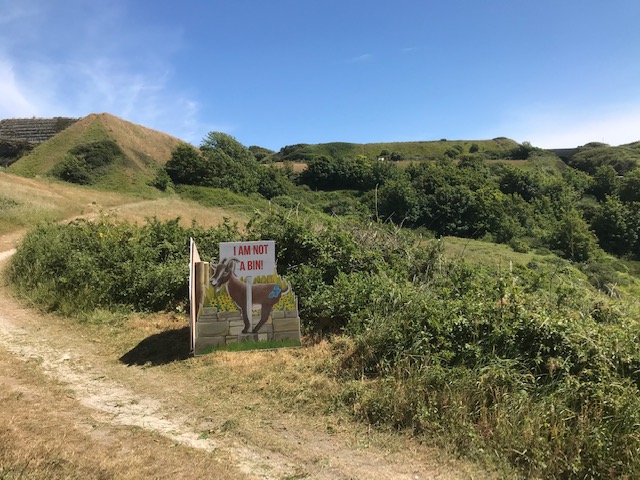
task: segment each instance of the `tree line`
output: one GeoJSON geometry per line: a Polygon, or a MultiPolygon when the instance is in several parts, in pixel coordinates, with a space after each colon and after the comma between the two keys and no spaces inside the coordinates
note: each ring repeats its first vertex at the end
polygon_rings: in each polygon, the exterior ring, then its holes
{"type": "Polygon", "coordinates": [[[584,262],[598,257],[604,251],[620,256],[640,257],[640,181],[639,154],[630,149],[621,153],[603,144],[589,144],[581,148],[566,163],[526,142],[500,155],[484,152],[445,154],[434,161],[415,162],[407,166],[358,155],[354,157],[322,156],[310,158],[304,171],[296,174],[292,169],[261,164],[252,152],[265,152],[258,147],[247,148],[230,135],[212,131],[207,135],[198,149],[188,144],[177,147],[162,173],[175,185],[185,184],[229,189],[247,195],[257,194],[287,206],[296,200],[331,213],[352,214],[429,232],[437,236],[453,236],[484,239],[511,245],[516,251],[526,251],[532,248],[547,248],[570,260],[584,262]],[[321,201],[331,192],[339,192],[328,204],[321,201]]]}

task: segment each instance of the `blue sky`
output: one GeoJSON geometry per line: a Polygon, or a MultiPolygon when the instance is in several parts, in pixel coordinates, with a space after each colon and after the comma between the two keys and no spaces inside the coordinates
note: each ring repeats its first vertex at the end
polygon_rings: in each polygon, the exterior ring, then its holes
{"type": "Polygon", "coordinates": [[[163,0],[0,0],[0,118],[74,116],[107,112],[198,144],[212,129],[229,133],[246,145],[259,145],[276,150],[295,143],[404,141],[450,139],[483,139],[504,136],[545,148],[578,146],[594,140],[616,145],[640,140],[640,2],[636,0],[540,0],[533,2],[514,0],[366,0],[183,0],[179,2],[163,0]]]}

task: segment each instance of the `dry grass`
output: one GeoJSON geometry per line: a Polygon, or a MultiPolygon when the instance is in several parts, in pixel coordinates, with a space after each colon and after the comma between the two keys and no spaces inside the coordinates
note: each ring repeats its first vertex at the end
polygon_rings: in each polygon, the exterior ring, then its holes
{"type": "Polygon", "coordinates": [[[3,407],[0,411],[0,479],[88,479],[175,478],[211,478],[228,479],[247,478],[223,457],[177,445],[167,439],[140,429],[115,425],[107,418],[97,419],[95,413],[79,405],[67,387],[57,384],[39,372],[36,365],[23,362],[0,350],[0,401],[3,407]]]}
{"type": "MultiPolygon", "coordinates": [[[[329,343],[305,344],[303,348],[282,350],[232,353],[220,352],[197,358],[189,357],[186,318],[172,314],[121,316],[99,311],[87,323],[77,324],[73,320],[39,314],[19,306],[0,281],[0,317],[10,318],[60,352],[71,352],[99,376],[164,405],[167,414],[176,413],[203,436],[214,438],[225,446],[222,453],[214,455],[179,446],[163,436],[139,428],[120,426],[102,414],[80,405],[82,385],[60,384],[43,375],[37,362],[24,363],[0,349],[0,478],[220,478],[244,478],[229,462],[246,468],[261,462],[280,463],[295,474],[291,478],[341,479],[354,478],[406,479],[423,478],[486,478],[486,474],[469,463],[456,460],[439,450],[423,446],[408,436],[355,423],[334,399],[342,386],[331,373],[333,357],[329,343]],[[256,452],[259,460],[244,461],[256,452]]],[[[187,223],[194,217],[200,225],[216,225],[224,215],[243,223],[243,217],[172,198],[148,200],[0,173],[0,195],[15,201],[21,214],[2,213],[0,230],[13,233],[0,237],[0,244],[10,248],[23,230],[41,219],[56,220],[96,216],[105,211],[118,218],[137,222],[154,215],[161,219],[180,217],[187,223]]]]}
{"type": "Polygon", "coordinates": [[[172,151],[183,141],[173,136],[126,121],[107,113],[90,115],[80,121],[94,121],[100,124],[134,162],[142,169],[146,169],[145,159],[152,159],[163,165],[171,158],[172,151]]]}
{"type": "Polygon", "coordinates": [[[148,218],[154,217],[161,221],[180,218],[180,223],[184,226],[188,226],[194,221],[199,225],[206,227],[216,226],[223,222],[224,218],[228,218],[233,222],[237,222],[241,228],[246,224],[248,217],[222,208],[206,207],[190,202],[183,201],[175,197],[125,204],[108,209],[108,214],[115,220],[122,220],[142,224],[148,218]]]}
{"type": "Polygon", "coordinates": [[[81,217],[92,219],[104,214],[118,220],[123,220],[141,223],[147,218],[156,217],[161,220],[173,219],[179,216],[183,225],[189,225],[194,220],[201,226],[216,226],[226,217],[242,226],[248,221],[246,216],[220,208],[207,208],[195,203],[181,200],[177,197],[165,197],[154,200],[146,200],[122,194],[91,189],[61,182],[46,181],[42,179],[31,179],[0,172],[0,199],[8,199],[13,205],[4,209],[0,208],[0,236],[13,232],[14,236],[10,238],[3,236],[0,240],[0,251],[13,247],[24,231],[42,221],[57,221],[81,217]]]}
{"type": "MultiPolygon", "coordinates": [[[[82,406],[84,385],[55,382],[42,374],[37,361],[24,362],[0,350],[0,402],[0,478],[172,478],[195,477],[224,479],[244,477],[233,465],[260,478],[366,479],[486,478],[488,474],[437,449],[425,447],[400,433],[378,430],[353,422],[347,412],[337,407],[332,398],[341,386],[331,374],[333,355],[329,343],[323,342],[296,349],[235,353],[222,352],[197,358],[188,356],[186,318],[172,314],[119,317],[103,313],[100,323],[77,324],[69,319],[35,313],[20,306],[8,296],[7,288],[0,285],[0,310],[28,334],[18,341],[28,344],[33,336],[46,341],[47,349],[72,358],[66,364],[78,372],[84,372],[135,393],[136,398],[152,399],[162,404],[166,415],[175,415],[203,438],[209,438],[221,447],[208,454],[174,444],[171,440],[145,429],[117,425],[118,419],[82,406]],[[259,470],[270,473],[260,477],[259,470]]],[[[55,362],[46,361],[46,369],[56,371],[55,362]]]]}
{"type": "Polygon", "coordinates": [[[0,172],[0,197],[12,201],[16,205],[0,210],[0,235],[17,230],[30,227],[42,221],[57,221],[79,215],[98,212],[102,209],[133,202],[141,202],[137,198],[116,193],[99,191],[67,184],[27,178],[0,172]]]}
{"type": "MultiPolygon", "coordinates": [[[[289,162],[289,164],[292,167],[293,171],[298,173],[304,171],[308,168],[308,164],[303,162],[289,162]]],[[[285,163],[283,162],[275,162],[274,164],[276,167],[283,168],[285,167],[285,163]]]]}
{"type": "Polygon", "coordinates": [[[132,316],[125,324],[116,327],[95,326],[95,336],[104,339],[100,344],[105,354],[144,372],[144,378],[138,378],[136,387],[147,395],[160,398],[170,398],[180,411],[193,411],[193,420],[204,433],[268,449],[274,454],[300,466],[300,478],[404,478],[431,478],[434,474],[442,478],[488,478],[492,475],[466,462],[456,460],[437,449],[424,446],[401,433],[376,429],[354,422],[347,411],[338,406],[335,400],[342,387],[339,380],[332,375],[334,356],[329,342],[310,343],[308,338],[301,348],[246,352],[219,352],[196,358],[189,357],[187,352],[188,332],[183,318],[175,315],[132,316]],[[408,477],[406,472],[416,472],[408,477]],[[421,476],[428,471],[430,476],[421,476]]]}

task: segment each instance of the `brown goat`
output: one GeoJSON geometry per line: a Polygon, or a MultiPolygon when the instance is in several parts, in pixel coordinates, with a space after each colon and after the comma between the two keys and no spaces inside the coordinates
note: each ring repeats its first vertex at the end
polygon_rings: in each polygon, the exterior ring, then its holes
{"type": "MultiPolygon", "coordinates": [[[[235,273],[235,265],[240,261],[234,257],[229,259],[223,259],[218,265],[214,266],[213,273],[210,277],[210,284],[218,290],[226,284],[227,291],[237,307],[241,310],[245,327],[241,333],[248,333],[251,328],[251,311],[247,311],[247,284],[239,279],[235,273]]],[[[268,283],[264,284],[251,284],[253,308],[261,309],[261,318],[258,324],[252,329],[252,333],[257,333],[267,320],[275,304],[279,301],[282,296],[290,291],[290,285],[287,285],[286,290],[282,291],[279,285],[274,283],[268,283]]]]}

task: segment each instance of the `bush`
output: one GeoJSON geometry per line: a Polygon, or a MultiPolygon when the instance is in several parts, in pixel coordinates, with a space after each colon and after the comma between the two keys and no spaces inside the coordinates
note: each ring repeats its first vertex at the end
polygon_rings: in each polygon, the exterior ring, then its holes
{"type": "Polygon", "coordinates": [[[217,246],[217,242],[238,239],[238,231],[227,222],[216,229],[207,230],[194,226],[190,228],[181,227],[177,220],[162,222],[153,219],[141,227],[125,223],[113,225],[105,220],[95,223],[80,221],[65,225],[49,224],[39,226],[27,234],[11,261],[9,278],[19,292],[30,298],[33,303],[43,309],[70,315],[82,314],[97,308],[107,308],[152,311],[173,309],[185,305],[187,300],[188,252],[188,238],[192,237],[202,244],[217,246]]]}
{"type": "Polygon", "coordinates": [[[123,157],[124,153],[114,141],[110,140],[103,140],[101,141],[78,145],[70,151],[66,158],[52,169],[51,174],[60,179],[69,182],[78,184],[87,185],[95,183],[106,168],[118,159],[123,157]]]}
{"type": "MultiPolygon", "coordinates": [[[[279,267],[300,297],[300,314],[305,332],[346,333],[351,338],[336,341],[336,358],[332,359],[333,372],[345,382],[339,400],[360,418],[377,425],[387,425],[434,437],[463,453],[491,452],[519,469],[524,477],[549,478],[636,478],[640,476],[640,324],[634,316],[638,304],[606,297],[589,286],[586,277],[565,260],[534,262],[504,270],[444,260],[439,242],[427,242],[393,226],[332,219],[322,223],[279,210],[257,214],[246,227],[245,239],[275,239],[279,267]]],[[[77,222],[67,225],[44,224],[28,233],[10,264],[9,277],[19,291],[44,308],[74,314],[98,307],[154,310],[180,307],[186,302],[187,242],[190,235],[203,246],[241,238],[236,226],[227,222],[215,229],[183,228],[175,221],[161,223],[153,220],[143,227],[121,224],[77,222]]],[[[568,210],[556,221],[572,233],[557,237],[576,258],[582,241],[591,249],[588,230],[576,211],[568,210]]],[[[613,279],[608,265],[594,263],[592,259],[582,265],[589,280],[607,283],[613,279]]]]}

